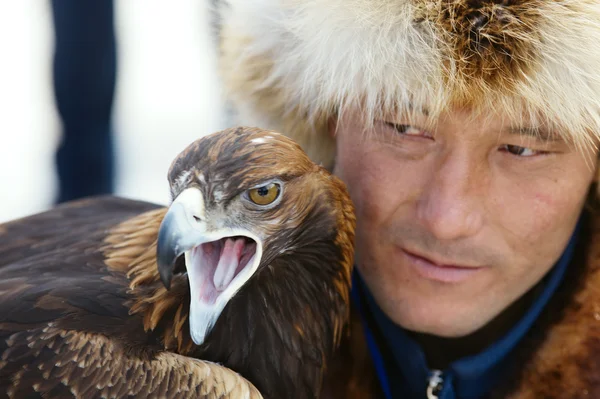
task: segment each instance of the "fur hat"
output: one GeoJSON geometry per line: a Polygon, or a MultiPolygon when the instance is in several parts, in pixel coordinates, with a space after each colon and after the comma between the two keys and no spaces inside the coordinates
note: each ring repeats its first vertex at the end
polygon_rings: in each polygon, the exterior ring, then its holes
{"type": "Polygon", "coordinates": [[[484,115],[497,111],[504,115],[516,116],[546,127],[578,146],[595,144],[600,135],[600,0],[212,0],[218,2],[217,19],[220,70],[226,97],[235,112],[235,122],[279,131],[296,139],[314,160],[331,168],[334,155],[334,141],[327,131],[330,118],[351,107],[359,107],[367,122],[384,114],[404,112],[426,106],[430,116],[454,106],[465,107],[484,115]]]}

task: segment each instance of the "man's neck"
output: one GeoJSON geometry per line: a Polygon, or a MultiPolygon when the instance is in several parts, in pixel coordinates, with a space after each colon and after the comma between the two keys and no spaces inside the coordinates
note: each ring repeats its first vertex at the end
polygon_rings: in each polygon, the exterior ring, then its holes
{"type": "Polygon", "coordinates": [[[506,334],[525,314],[539,292],[538,286],[536,286],[482,328],[466,336],[457,338],[446,338],[420,333],[408,332],[412,339],[416,341],[421,347],[426,357],[428,366],[433,369],[443,370],[451,363],[459,359],[479,353],[506,334]]]}

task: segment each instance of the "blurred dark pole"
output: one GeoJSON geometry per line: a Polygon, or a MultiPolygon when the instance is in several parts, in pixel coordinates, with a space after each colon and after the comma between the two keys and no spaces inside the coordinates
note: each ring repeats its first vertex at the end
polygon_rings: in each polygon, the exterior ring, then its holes
{"type": "Polygon", "coordinates": [[[114,187],[114,159],[113,136],[111,120],[116,76],[116,45],[114,23],[114,5],[112,0],[51,0],[55,38],[55,49],[53,63],[53,80],[56,105],[62,122],[62,140],[56,155],[56,163],[59,180],[59,192],[57,203],[93,195],[113,193],[114,187]]]}

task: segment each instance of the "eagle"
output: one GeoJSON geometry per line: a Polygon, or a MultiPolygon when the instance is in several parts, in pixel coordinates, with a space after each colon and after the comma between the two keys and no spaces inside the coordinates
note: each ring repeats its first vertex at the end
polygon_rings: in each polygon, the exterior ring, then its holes
{"type": "Polygon", "coordinates": [[[318,398],[329,363],[344,336],[350,310],[349,295],[353,262],[355,213],[344,183],[319,165],[312,162],[298,144],[282,134],[253,127],[234,127],[197,139],[174,159],[167,174],[172,201],[166,206],[112,196],[93,197],[62,204],[44,212],[0,225],[0,398],[318,398]]]}

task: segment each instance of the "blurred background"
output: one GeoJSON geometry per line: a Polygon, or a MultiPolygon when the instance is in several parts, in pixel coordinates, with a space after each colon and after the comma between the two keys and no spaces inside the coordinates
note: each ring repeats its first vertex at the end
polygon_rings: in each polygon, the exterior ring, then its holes
{"type": "MultiPolygon", "coordinates": [[[[112,111],[114,159],[114,193],[120,196],[166,204],[169,199],[167,170],[174,157],[195,139],[224,128],[224,115],[216,72],[215,46],[210,35],[208,0],[114,0],[114,31],[116,39],[116,79],[112,111]]],[[[55,40],[51,0],[0,0],[0,223],[45,210],[54,205],[59,199],[59,180],[56,164],[56,153],[62,141],[62,126],[53,87],[53,59],[55,40]]],[[[82,20],[81,24],[91,32],[97,32],[95,27],[82,20]]],[[[83,0],[53,0],[68,2],[83,0]]]]}

